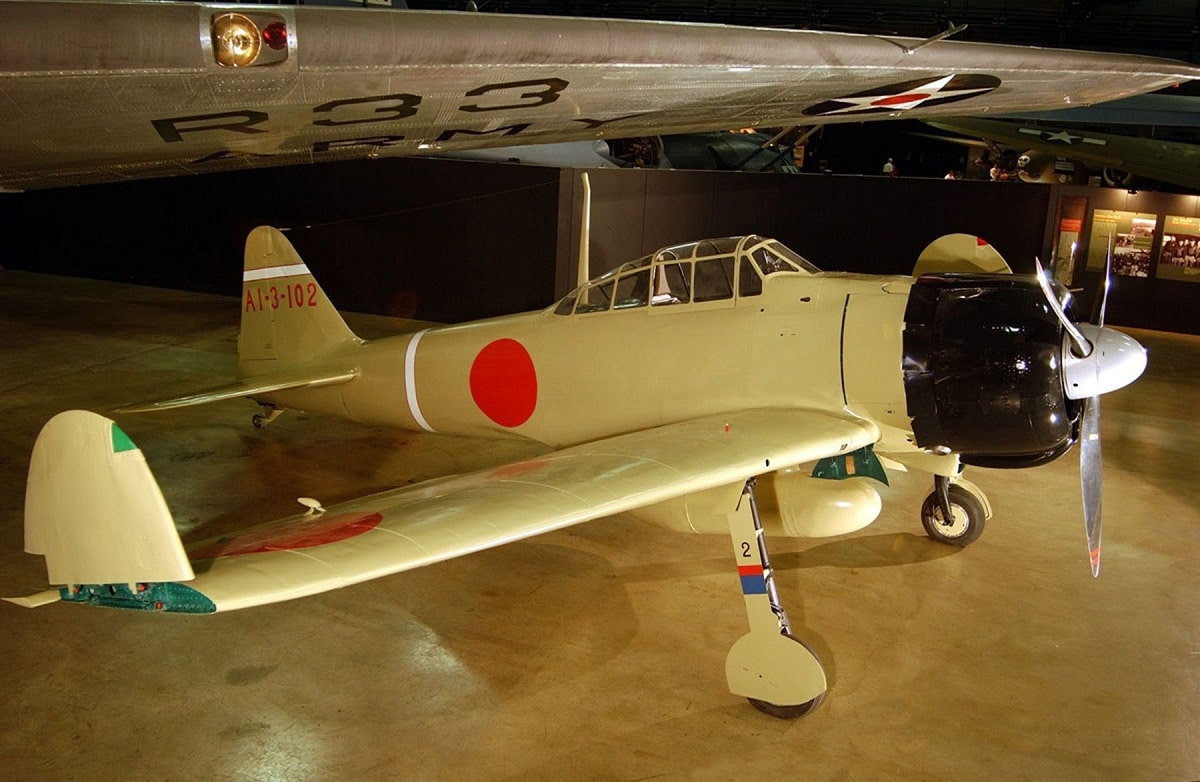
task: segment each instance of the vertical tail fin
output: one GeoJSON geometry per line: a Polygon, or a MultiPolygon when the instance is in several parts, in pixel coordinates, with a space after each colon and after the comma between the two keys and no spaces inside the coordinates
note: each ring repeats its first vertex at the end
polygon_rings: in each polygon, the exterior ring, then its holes
{"type": "Polygon", "coordinates": [[[912,273],[914,277],[932,273],[979,273],[1012,274],[1011,269],[1000,253],[984,239],[971,234],[955,233],[942,236],[927,245],[918,258],[912,273]]]}
{"type": "Polygon", "coordinates": [[[238,378],[245,378],[295,367],[341,344],[359,341],[342,319],[292,245],[279,230],[261,225],[249,234],[245,245],[241,329],[238,346],[238,378]]]}

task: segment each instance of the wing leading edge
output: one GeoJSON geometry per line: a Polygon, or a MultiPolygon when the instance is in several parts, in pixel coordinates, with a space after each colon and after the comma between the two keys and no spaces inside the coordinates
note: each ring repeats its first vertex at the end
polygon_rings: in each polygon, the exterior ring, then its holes
{"type": "MultiPolygon", "coordinates": [[[[149,602],[89,600],[88,595],[112,592],[107,586],[63,589],[64,598],[127,607],[166,610],[231,610],[307,596],[445,560],[691,493],[728,485],[739,487],[748,478],[792,465],[860,448],[879,439],[876,425],[848,415],[809,410],[750,410],[683,422],[611,438],[487,470],[393,490],[248,530],[242,535],[198,544],[187,549],[196,576],[185,584],[145,585],[149,602]],[[177,606],[172,595],[184,594],[177,606]]],[[[77,517],[63,526],[85,546],[89,520],[77,517]]],[[[119,579],[121,586],[145,581],[132,571],[119,579]]],[[[89,414],[106,426],[107,419],[89,414]]],[[[45,603],[25,600],[23,606],[45,603]]]]}

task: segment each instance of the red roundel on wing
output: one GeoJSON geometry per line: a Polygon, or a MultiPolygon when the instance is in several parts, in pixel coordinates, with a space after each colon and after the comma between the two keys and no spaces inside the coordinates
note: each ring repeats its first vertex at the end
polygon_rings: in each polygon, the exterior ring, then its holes
{"type": "Polygon", "coordinates": [[[231,556],[273,551],[310,548],[355,537],[375,528],[383,519],[380,513],[346,513],[306,517],[285,525],[276,525],[216,542],[188,552],[189,560],[196,561],[231,556]]]}
{"type": "Polygon", "coordinates": [[[931,97],[931,93],[911,93],[907,94],[886,96],[870,103],[873,106],[885,106],[900,105],[916,101],[922,101],[931,97]]]}
{"type": "Polygon", "coordinates": [[[507,338],[494,341],[483,348],[476,357],[471,368],[469,381],[472,397],[479,409],[492,421],[502,426],[512,428],[525,423],[533,414],[537,400],[537,379],[532,359],[526,349],[517,341],[507,338]]]}

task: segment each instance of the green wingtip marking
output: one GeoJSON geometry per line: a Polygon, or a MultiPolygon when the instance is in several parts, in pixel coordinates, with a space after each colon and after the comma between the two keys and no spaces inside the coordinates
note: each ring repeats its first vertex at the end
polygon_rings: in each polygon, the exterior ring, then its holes
{"type": "Polygon", "coordinates": [[[119,453],[137,449],[137,447],[128,435],[114,422],[112,425],[112,441],[114,453],[119,453]]]}

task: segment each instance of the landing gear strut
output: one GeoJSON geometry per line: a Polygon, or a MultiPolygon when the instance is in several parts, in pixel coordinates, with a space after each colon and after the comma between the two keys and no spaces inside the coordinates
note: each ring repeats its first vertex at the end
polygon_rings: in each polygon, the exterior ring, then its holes
{"type": "Polygon", "coordinates": [[[751,479],[744,485],[738,507],[728,515],[731,535],[751,631],[734,644],[726,659],[727,682],[732,693],[746,697],[755,708],[776,717],[789,719],[806,715],[819,706],[827,690],[827,683],[819,658],[801,641],[792,635],[789,620],[779,601],[764,535],[754,496],[755,481],[751,479]]]}

